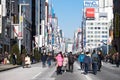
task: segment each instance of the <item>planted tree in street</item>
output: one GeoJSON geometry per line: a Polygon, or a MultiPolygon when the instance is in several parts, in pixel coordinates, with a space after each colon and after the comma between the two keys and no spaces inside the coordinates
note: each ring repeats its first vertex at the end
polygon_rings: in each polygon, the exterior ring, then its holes
{"type": "Polygon", "coordinates": [[[10,61],[13,65],[13,60],[12,56],[15,52],[16,58],[16,64],[20,65],[21,63],[21,55],[20,57],[21,54],[19,52],[19,48],[17,44],[14,44],[11,49],[11,53],[10,51],[11,54],[10,61]]]}

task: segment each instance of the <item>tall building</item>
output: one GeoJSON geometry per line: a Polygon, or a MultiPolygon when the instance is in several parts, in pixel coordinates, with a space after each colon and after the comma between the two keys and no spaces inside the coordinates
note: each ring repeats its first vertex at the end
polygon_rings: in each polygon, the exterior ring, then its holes
{"type": "Polygon", "coordinates": [[[114,15],[113,24],[113,39],[112,44],[119,53],[120,53],[120,44],[119,46],[120,42],[120,7],[119,9],[120,4],[120,0],[113,0],[113,11],[114,15]]]}
{"type": "MultiPolygon", "coordinates": [[[[84,39],[86,39],[82,41],[85,41],[84,47],[87,48],[91,49],[98,48],[104,49],[101,46],[105,47],[104,50],[108,50],[108,46],[106,45],[104,45],[104,43],[108,44],[109,35],[109,31],[110,27],[112,24],[111,22],[113,18],[112,7],[112,0],[84,0],[84,18],[83,25],[84,29],[82,29],[86,31],[84,31],[85,35],[84,33],[84,39]]],[[[108,53],[108,51],[104,51],[107,53],[108,53]]]]}
{"type": "Polygon", "coordinates": [[[35,39],[36,44],[37,42],[36,47],[38,47],[38,49],[42,47],[43,45],[44,47],[45,41],[44,43],[45,39],[45,33],[44,35],[45,31],[45,24],[46,26],[45,21],[45,10],[46,0],[35,0],[35,27],[36,25],[35,30],[35,37],[34,35],[35,39]]]}
{"type": "MultiPolygon", "coordinates": [[[[24,30],[22,30],[24,35],[23,36],[22,44],[25,48],[28,54],[29,53],[32,51],[32,34],[31,36],[32,30],[31,31],[32,27],[32,0],[20,0],[20,3],[18,3],[22,5],[21,7],[21,11],[23,18],[23,26],[22,24],[23,29],[24,30]],[[21,4],[26,4],[24,5],[21,4]]],[[[19,12],[20,14],[20,9],[19,12]]],[[[21,5],[19,5],[19,6],[20,6],[21,5]]]]}

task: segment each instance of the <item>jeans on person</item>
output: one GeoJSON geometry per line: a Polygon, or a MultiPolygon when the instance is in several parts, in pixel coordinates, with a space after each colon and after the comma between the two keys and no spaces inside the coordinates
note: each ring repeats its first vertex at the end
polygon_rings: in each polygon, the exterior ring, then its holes
{"type": "Polygon", "coordinates": [[[57,66],[57,75],[60,74],[62,74],[62,66],[57,66]]]}
{"type": "Polygon", "coordinates": [[[92,66],[93,74],[95,74],[96,76],[97,72],[97,67],[98,69],[97,63],[92,63],[92,66]]]}
{"type": "Polygon", "coordinates": [[[89,64],[87,63],[83,64],[86,66],[84,66],[85,70],[86,75],[87,74],[89,69],[89,64]]]}
{"type": "Polygon", "coordinates": [[[72,72],[73,72],[73,64],[69,64],[69,71],[72,72]]]}
{"type": "Polygon", "coordinates": [[[85,63],[81,62],[80,63],[81,70],[85,69],[84,68],[84,64],[85,63]]]}

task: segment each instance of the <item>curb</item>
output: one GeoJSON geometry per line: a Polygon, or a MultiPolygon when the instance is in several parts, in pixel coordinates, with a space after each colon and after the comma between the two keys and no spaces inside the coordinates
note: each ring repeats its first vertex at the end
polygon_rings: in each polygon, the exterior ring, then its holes
{"type": "Polygon", "coordinates": [[[18,66],[6,68],[7,69],[1,69],[0,72],[6,71],[9,70],[20,67],[20,65],[18,65],[18,66]]]}

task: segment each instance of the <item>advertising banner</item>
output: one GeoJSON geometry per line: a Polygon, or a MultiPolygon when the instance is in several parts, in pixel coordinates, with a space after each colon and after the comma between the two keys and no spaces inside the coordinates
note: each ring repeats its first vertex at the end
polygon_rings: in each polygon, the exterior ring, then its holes
{"type": "Polygon", "coordinates": [[[84,7],[92,7],[96,8],[99,7],[99,4],[98,0],[84,0],[84,7]]]}
{"type": "Polygon", "coordinates": [[[20,29],[22,28],[18,25],[20,24],[14,24],[14,33],[15,37],[18,37],[18,39],[22,39],[24,37],[22,35],[24,34],[20,31],[24,31],[20,29]]]}
{"type": "Polygon", "coordinates": [[[95,16],[95,9],[93,8],[86,8],[86,18],[94,18],[95,16]]]}
{"type": "Polygon", "coordinates": [[[38,47],[42,47],[42,42],[43,44],[42,39],[42,35],[38,35],[40,36],[35,36],[35,46],[38,47]]]}
{"type": "Polygon", "coordinates": [[[17,37],[18,37],[18,29],[19,25],[14,25],[14,36],[17,37]]]}

